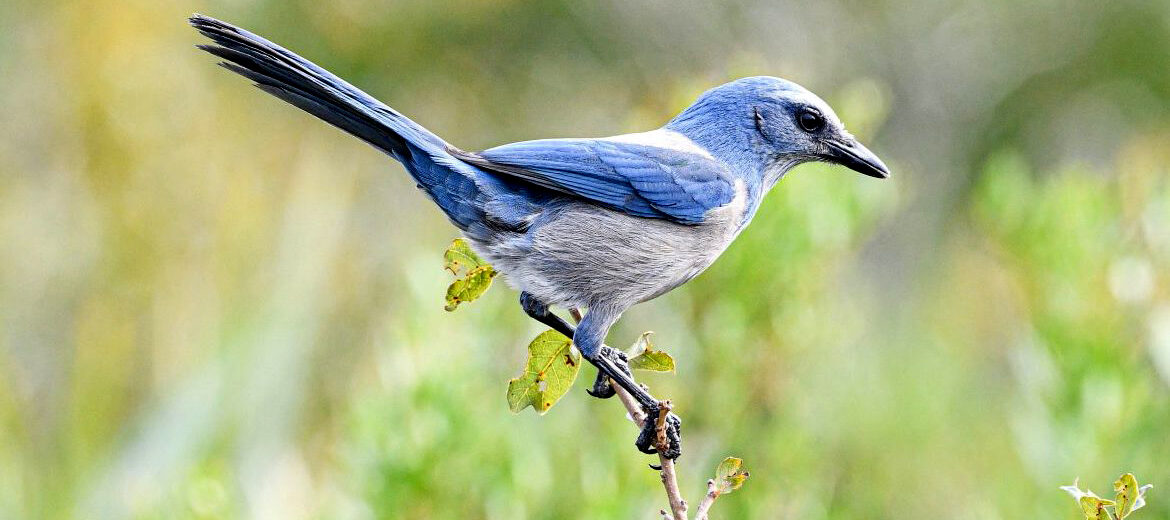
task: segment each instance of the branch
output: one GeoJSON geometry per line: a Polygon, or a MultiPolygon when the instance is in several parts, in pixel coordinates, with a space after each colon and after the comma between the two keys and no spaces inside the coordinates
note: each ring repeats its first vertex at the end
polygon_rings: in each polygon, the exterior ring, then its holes
{"type": "MultiPolygon", "coordinates": [[[[688,520],[686,501],[682,498],[677,481],[674,461],[661,455],[665,452],[667,440],[665,434],[665,419],[672,408],[669,400],[659,402],[660,412],[658,416],[656,446],[658,450],[660,476],[667,496],[671,511],[671,516],[667,516],[665,510],[662,511],[663,516],[675,520],[688,520]]],[[[621,401],[626,408],[630,417],[640,429],[644,426],[647,416],[633,397],[622,388],[611,381],[621,401]]]]}
{"type": "Polygon", "coordinates": [[[711,507],[720,494],[716,485],[715,480],[709,479],[707,482],[707,493],[699,505],[696,512],[695,520],[708,520],[708,513],[711,507]]]}
{"type": "MultiPolygon", "coordinates": [[[[657,417],[655,446],[658,452],[659,465],[650,467],[659,471],[661,480],[668,499],[670,511],[660,510],[663,520],[689,520],[687,503],[682,497],[678,484],[674,461],[661,455],[666,452],[669,445],[666,433],[666,420],[673,407],[670,400],[658,401],[659,413],[657,417]]],[[[641,431],[648,417],[638,402],[623,388],[610,379],[611,384],[631,419],[641,431]]],[[[708,490],[697,511],[695,520],[708,520],[708,513],[715,500],[720,494],[714,480],[708,480],[708,490]]],[[[570,308],[569,313],[578,325],[583,317],[577,308],[570,308]]]]}

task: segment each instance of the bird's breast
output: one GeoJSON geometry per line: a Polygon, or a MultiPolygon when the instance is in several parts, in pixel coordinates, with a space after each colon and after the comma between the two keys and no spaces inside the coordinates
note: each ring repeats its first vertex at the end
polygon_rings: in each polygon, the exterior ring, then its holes
{"type": "Polygon", "coordinates": [[[741,185],[731,203],[709,211],[702,224],[686,225],[662,219],[636,217],[592,204],[568,198],[547,208],[523,237],[498,241],[484,248],[512,285],[536,295],[545,303],[584,307],[602,304],[626,306],[654,298],[687,282],[711,265],[737,235],[747,207],[747,192],[741,185]]]}

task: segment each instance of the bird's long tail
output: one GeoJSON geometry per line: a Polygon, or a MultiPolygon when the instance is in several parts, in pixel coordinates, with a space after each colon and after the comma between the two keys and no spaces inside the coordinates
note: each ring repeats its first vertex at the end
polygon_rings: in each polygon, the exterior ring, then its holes
{"type": "Polygon", "coordinates": [[[456,225],[465,230],[483,219],[483,195],[473,177],[476,171],[456,159],[448,152],[450,145],[412,120],[311,62],[255,34],[210,17],[195,15],[189,19],[192,26],[217,44],[198,47],[225,60],[220,65],[254,81],[259,88],[359,138],[403,163],[421,188],[428,193],[456,225]]]}

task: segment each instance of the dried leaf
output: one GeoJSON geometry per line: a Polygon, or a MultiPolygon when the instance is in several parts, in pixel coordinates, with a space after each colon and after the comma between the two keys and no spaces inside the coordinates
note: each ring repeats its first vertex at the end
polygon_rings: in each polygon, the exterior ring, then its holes
{"type": "Polygon", "coordinates": [[[518,413],[528,406],[532,406],[542,416],[567,392],[574,382],[580,369],[581,361],[580,355],[572,346],[571,340],[556,331],[549,330],[537,336],[528,346],[529,353],[524,373],[518,377],[510,380],[507,395],[511,412],[518,413]]]}

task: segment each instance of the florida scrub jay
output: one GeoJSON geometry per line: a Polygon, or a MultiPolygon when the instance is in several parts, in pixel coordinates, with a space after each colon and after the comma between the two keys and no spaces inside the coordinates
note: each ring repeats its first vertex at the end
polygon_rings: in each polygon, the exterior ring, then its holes
{"type": "MultiPolygon", "coordinates": [[[[519,142],[476,152],[458,149],[398,112],[314,64],[261,37],[212,18],[196,15],[189,22],[218,45],[199,46],[226,61],[221,65],[254,81],[258,87],[361,139],[401,162],[419,187],[519,293],[525,313],[571,338],[583,356],[600,370],[590,393],[600,397],[613,396],[611,380],[634,396],[650,417],[635,443],[642,452],[654,453],[654,426],[659,402],[633,380],[622,353],[603,344],[608,331],[626,309],[672,290],[707,269],[751,220],[765,195],[793,166],[810,161],[831,161],[872,177],[887,178],[889,169],[846,131],[833,110],[822,100],[797,84],[774,77],[747,77],[710,89],[661,129],[604,138],[551,139],[519,142]],[[589,310],[576,329],[549,310],[551,305],[589,310]]],[[[680,451],[678,418],[672,415],[667,420],[670,445],[664,455],[675,459],[680,451]]]]}

